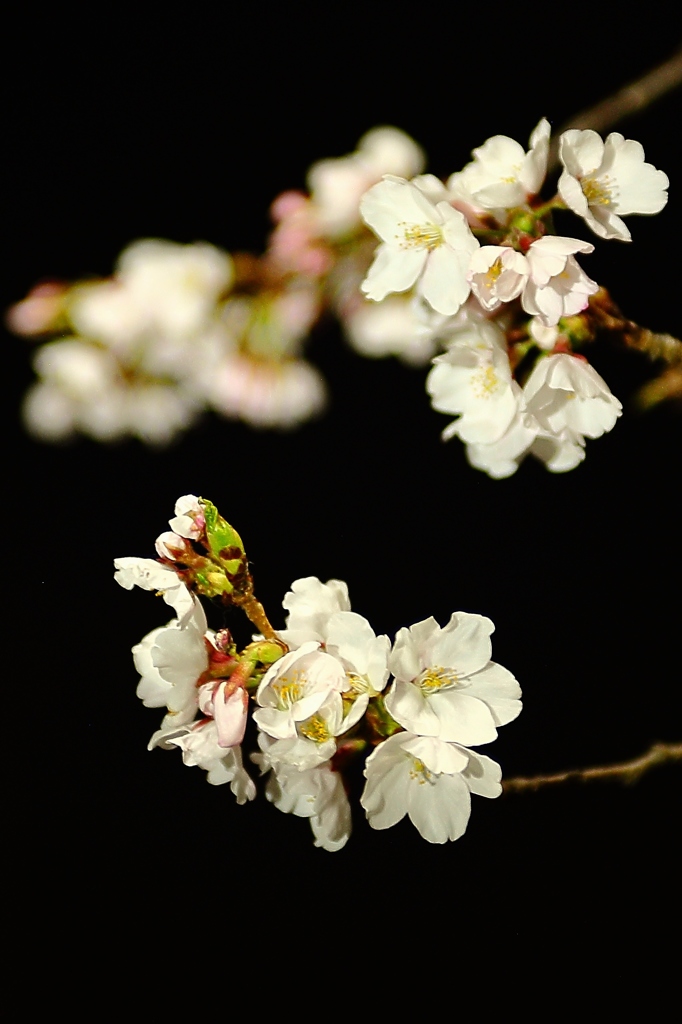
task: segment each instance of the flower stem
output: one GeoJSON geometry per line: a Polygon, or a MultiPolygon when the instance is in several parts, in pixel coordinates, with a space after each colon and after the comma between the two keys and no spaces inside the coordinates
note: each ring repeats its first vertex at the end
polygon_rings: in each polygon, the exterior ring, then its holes
{"type": "Polygon", "coordinates": [[[682,743],[673,744],[655,743],[646,753],[629,761],[611,765],[570,770],[553,774],[528,777],[514,777],[503,782],[503,792],[518,792],[526,790],[537,790],[543,786],[570,781],[586,781],[615,779],[628,783],[636,782],[642,774],[651,768],[667,761],[682,760],[682,743]]]}
{"type": "Polygon", "coordinates": [[[277,634],[270,622],[263,606],[251,592],[241,597],[234,599],[234,603],[241,607],[253,624],[266,639],[273,640],[278,640],[277,634]]]}

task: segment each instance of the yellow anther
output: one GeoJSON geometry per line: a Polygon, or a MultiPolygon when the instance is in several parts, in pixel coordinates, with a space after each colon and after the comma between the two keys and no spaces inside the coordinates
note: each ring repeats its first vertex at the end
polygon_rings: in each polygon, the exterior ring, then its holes
{"type": "Polygon", "coordinates": [[[444,239],[442,230],[438,225],[428,223],[420,225],[405,225],[403,232],[403,240],[401,244],[403,248],[420,248],[432,251],[443,243],[444,239]]]}
{"type": "Polygon", "coordinates": [[[301,726],[301,733],[314,742],[319,744],[323,743],[332,738],[325,722],[319,715],[314,715],[301,726]]]}

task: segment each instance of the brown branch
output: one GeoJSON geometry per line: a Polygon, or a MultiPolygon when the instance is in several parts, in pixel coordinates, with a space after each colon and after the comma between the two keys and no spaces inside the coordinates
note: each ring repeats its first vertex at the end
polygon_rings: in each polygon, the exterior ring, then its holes
{"type": "Polygon", "coordinates": [[[555,170],[559,164],[558,152],[560,135],[565,131],[572,129],[591,129],[600,132],[629,116],[642,110],[669,91],[682,84],[682,46],[670,58],[638,79],[626,85],[613,95],[570,118],[554,135],[550,148],[548,172],[555,170]]]}
{"type": "Polygon", "coordinates": [[[503,782],[503,792],[518,792],[526,790],[536,790],[545,785],[574,781],[585,781],[616,779],[626,783],[633,783],[645,772],[651,768],[667,761],[682,760],[682,743],[674,744],[655,743],[645,754],[631,760],[617,764],[597,767],[576,769],[544,776],[522,777],[514,777],[503,782]]]}

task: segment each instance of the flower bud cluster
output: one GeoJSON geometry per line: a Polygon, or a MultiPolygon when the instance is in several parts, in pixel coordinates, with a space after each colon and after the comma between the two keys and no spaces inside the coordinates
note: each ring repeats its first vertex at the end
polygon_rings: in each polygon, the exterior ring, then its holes
{"type": "Polygon", "coordinates": [[[389,296],[410,294],[422,335],[431,333],[446,349],[436,357],[426,385],[435,410],[459,416],[443,433],[444,438],[458,436],[466,443],[469,463],[496,478],[510,476],[527,453],[534,453],[553,471],[572,470],[584,457],[585,437],[594,438],[613,428],[622,406],[577,348],[596,333],[590,304],[600,290],[579,265],[575,255],[593,252],[592,243],[553,234],[551,214],[556,208],[571,208],[599,237],[631,240],[621,214],[660,212],[667,200],[668,178],[645,161],[641,145],[613,132],[604,143],[594,131],[566,131],[560,138],[560,156],[564,168],[555,198],[545,203],[539,196],[546,174],[550,127],[544,118],[531,135],[528,152],[506,136],[495,136],[473,152],[473,161],[444,183],[429,174],[408,179],[387,175],[365,193],[360,203],[361,215],[381,241],[361,287],[367,298],[381,304],[389,296]]]}
{"type": "Polygon", "coordinates": [[[239,804],[255,798],[256,788],[243,763],[242,746],[250,719],[257,733],[257,749],[250,758],[268,778],[264,794],[278,809],[309,819],[316,845],[333,852],[345,846],[351,831],[351,812],[346,786],[348,766],[364,756],[365,787],[360,801],[372,828],[387,829],[407,815],[428,842],[441,843],[461,837],[468,825],[471,793],[491,798],[501,794],[500,765],[472,748],[494,741],[499,727],[512,721],[521,711],[520,688],[511,672],[491,660],[492,621],[480,615],[457,611],[442,629],[433,617],[398,631],[393,645],[386,635],[377,636],[367,619],[351,610],[346,583],[309,577],[296,580],[282,602],[287,614],[285,627],[268,639],[258,636],[240,653],[227,630],[210,631],[200,601],[186,584],[198,589],[191,569],[176,567],[164,552],[202,544],[215,551],[230,528],[209,503],[188,495],[178,500],[170,532],[156,541],[164,561],[129,558],[116,560],[116,580],[123,586],[160,591],[177,614],[169,624],[148,634],[132,651],[140,677],[137,693],[146,706],[166,709],[148,747],[181,748],[184,764],[202,767],[213,785],[229,782],[239,804]]]}

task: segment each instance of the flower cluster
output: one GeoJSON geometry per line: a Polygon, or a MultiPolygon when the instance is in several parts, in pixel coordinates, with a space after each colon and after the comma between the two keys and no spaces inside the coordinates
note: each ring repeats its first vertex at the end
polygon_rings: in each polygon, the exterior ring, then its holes
{"type": "Polygon", "coordinates": [[[342,849],[351,833],[351,815],[344,775],[362,757],[366,782],[360,802],[373,829],[387,829],[407,815],[425,839],[436,844],[459,838],[468,826],[471,793],[492,798],[501,794],[500,765],[472,748],[491,742],[521,711],[520,688],[511,672],[491,660],[492,621],[480,615],[457,611],[443,628],[432,617],[399,631],[393,644],[351,608],[346,583],[309,577],[296,580],[284,598],[285,628],[275,632],[255,598],[241,539],[209,502],[189,494],[178,500],[170,530],[156,540],[158,559],[123,558],[115,560],[117,583],[130,590],[134,585],[161,593],[177,615],[168,625],[153,631],[132,649],[140,678],[137,693],[146,706],[166,709],[160,727],[152,736],[148,747],[181,748],[184,764],[203,767],[211,784],[228,783],[240,804],[256,797],[255,783],[245,769],[241,750],[250,719],[256,728],[258,749],[250,758],[267,778],[265,796],[281,810],[309,818],[316,845],[331,851],[342,849]],[[210,631],[198,594],[243,608],[261,632],[240,652],[228,630],[210,631]]]}
{"type": "Polygon", "coordinates": [[[641,145],[613,132],[604,143],[594,131],[566,131],[560,138],[560,156],[564,168],[555,198],[546,202],[538,197],[546,175],[550,124],[543,118],[531,135],[528,152],[510,138],[496,135],[472,153],[474,160],[444,183],[429,174],[408,179],[388,174],[364,194],[360,206],[364,220],[381,240],[361,288],[368,298],[380,304],[390,295],[411,293],[424,330],[438,337],[446,352],[436,357],[426,385],[435,410],[459,416],[444,432],[444,438],[458,436],[465,442],[470,463],[495,478],[510,476],[527,453],[534,453],[553,471],[572,470],[584,457],[585,438],[596,438],[613,427],[623,407],[578,349],[594,338],[600,303],[606,296],[580,266],[575,256],[594,251],[592,243],[552,233],[552,210],[569,207],[601,238],[631,239],[621,215],[660,212],[667,200],[667,175],[645,162],[641,145]]]}
{"type": "Polygon", "coordinates": [[[46,340],[33,359],[38,378],[23,404],[27,429],[44,440],[61,440],[81,431],[101,441],[132,435],[156,445],[170,441],[207,409],[259,428],[293,428],[324,409],[327,389],[321,374],[303,356],[304,342],[326,309],[337,316],[352,347],[371,359],[393,355],[413,366],[435,363],[426,383],[435,410],[460,417],[442,433],[465,441],[469,463],[496,478],[511,475],[527,452],[536,455],[553,471],[570,470],[583,459],[585,441],[611,429],[622,407],[584,357],[583,348],[606,328],[628,344],[656,337],[621,316],[608,295],[586,273],[578,259],[594,251],[591,242],[553,234],[552,211],[570,208],[601,238],[630,239],[623,215],[659,212],[667,201],[667,176],[645,161],[641,145],[614,132],[603,142],[594,131],[566,131],[559,142],[563,169],[555,197],[540,199],[547,168],[550,126],[543,118],[531,135],[528,150],[507,136],[495,136],[473,151],[473,161],[443,182],[425,171],[422,148],[397,128],[379,127],[363,135],[354,154],[316,162],[308,171],[308,192],[282,192],[270,206],[274,227],[263,256],[227,253],[205,243],[184,246],[152,239],[135,242],[121,254],[114,276],[105,280],[39,286],[9,311],[9,324],[17,333],[46,340]]]}

